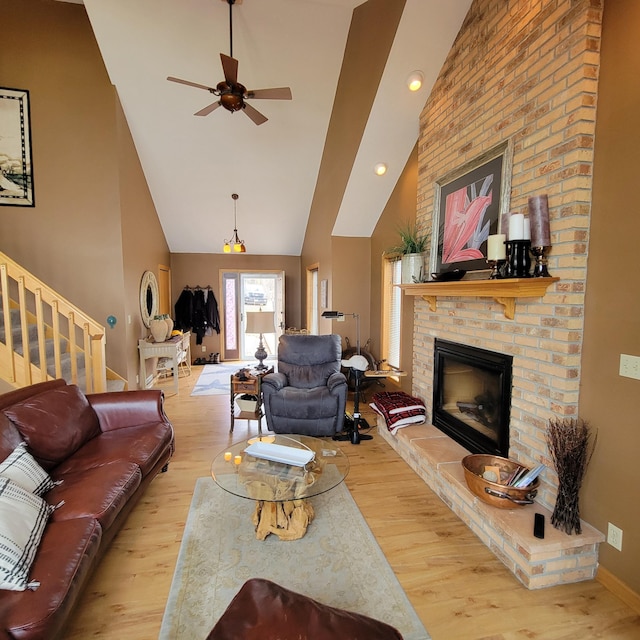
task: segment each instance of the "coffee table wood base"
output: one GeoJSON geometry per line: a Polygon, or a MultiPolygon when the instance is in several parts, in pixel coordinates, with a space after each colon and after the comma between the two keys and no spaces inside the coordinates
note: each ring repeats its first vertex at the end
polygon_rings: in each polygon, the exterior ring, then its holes
{"type": "Polygon", "coordinates": [[[303,499],[293,500],[294,501],[276,502],[257,501],[252,521],[256,528],[256,538],[263,541],[270,534],[274,534],[281,540],[290,541],[302,538],[305,534],[308,526],[314,518],[314,509],[308,501],[303,499]]]}

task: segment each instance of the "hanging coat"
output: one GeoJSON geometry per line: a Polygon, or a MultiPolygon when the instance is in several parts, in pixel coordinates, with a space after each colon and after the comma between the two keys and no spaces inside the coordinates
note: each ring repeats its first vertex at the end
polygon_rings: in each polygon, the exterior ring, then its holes
{"type": "Polygon", "coordinates": [[[192,329],[196,334],[196,344],[201,345],[207,328],[205,296],[203,289],[197,289],[193,295],[192,329]]]}
{"type": "Polygon", "coordinates": [[[214,292],[210,289],[208,289],[208,294],[206,300],[206,315],[207,329],[206,334],[211,336],[214,330],[218,334],[220,334],[220,321],[217,301],[214,292]]]}
{"type": "Polygon", "coordinates": [[[175,316],[175,327],[177,330],[186,331],[191,329],[193,323],[192,319],[193,313],[193,295],[192,291],[188,289],[184,289],[180,295],[174,306],[175,316]]]}

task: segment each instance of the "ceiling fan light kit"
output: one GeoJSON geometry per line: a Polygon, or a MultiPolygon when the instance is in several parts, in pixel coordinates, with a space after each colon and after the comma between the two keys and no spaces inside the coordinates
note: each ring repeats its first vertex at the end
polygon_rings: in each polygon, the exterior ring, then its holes
{"type": "Polygon", "coordinates": [[[224,240],[223,251],[225,253],[244,253],[247,251],[243,240],[240,239],[237,232],[237,201],[239,197],[238,194],[233,193],[231,197],[234,201],[234,228],[232,236],[230,240],[224,240]]]}
{"type": "Polygon", "coordinates": [[[220,99],[197,111],[194,115],[199,116],[206,116],[221,106],[230,112],[242,111],[258,126],[269,120],[246,101],[252,99],[292,100],[291,88],[286,87],[252,90],[247,90],[245,86],[238,82],[238,60],[233,58],[233,36],[232,11],[234,4],[241,4],[241,0],[223,0],[229,4],[230,56],[220,53],[220,56],[225,80],[217,83],[216,88],[174,77],[169,75],[166,80],[206,90],[220,99]]]}

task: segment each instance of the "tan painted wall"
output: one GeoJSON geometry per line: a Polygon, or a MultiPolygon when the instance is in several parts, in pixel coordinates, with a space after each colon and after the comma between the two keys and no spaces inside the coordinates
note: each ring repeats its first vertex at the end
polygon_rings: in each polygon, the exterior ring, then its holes
{"type": "MultiPolygon", "coordinates": [[[[331,234],[360,141],[404,5],[405,0],[370,0],[354,10],[329,128],[301,256],[301,267],[303,271],[311,265],[318,264],[318,280],[328,279],[328,308],[336,308],[337,302],[349,299],[361,284],[368,281],[368,274],[360,274],[357,279],[346,277],[347,273],[331,264],[335,257],[331,234]]],[[[340,324],[320,319],[319,333],[340,332],[340,324]]],[[[306,276],[303,272],[303,294],[302,301],[306,299],[306,276]]],[[[359,313],[366,315],[366,305],[359,313]]]]}
{"type": "MultiPolygon", "coordinates": [[[[370,238],[332,237],[332,275],[331,280],[333,284],[332,301],[331,309],[349,313],[359,314],[361,347],[365,344],[370,335],[370,316],[369,312],[371,263],[370,258],[370,238]]],[[[343,348],[347,347],[347,337],[351,346],[357,346],[357,326],[356,319],[352,317],[345,317],[343,321],[327,321],[331,326],[330,331],[343,336],[343,348]]]]}
{"type": "MultiPolygon", "coordinates": [[[[407,222],[415,222],[417,199],[417,145],[413,150],[381,216],[374,230],[371,240],[371,299],[370,303],[371,325],[371,336],[375,347],[374,352],[377,357],[381,357],[380,347],[381,343],[382,305],[382,275],[383,253],[399,243],[398,228],[407,222]]],[[[400,388],[411,393],[412,385],[413,353],[414,301],[413,296],[404,296],[402,300],[401,348],[401,367],[408,375],[400,379],[400,388]]]]}
{"type": "Polygon", "coordinates": [[[0,69],[1,85],[30,91],[35,200],[35,208],[5,207],[0,208],[0,248],[9,255],[105,326],[108,315],[115,315],[119,322],[113,330],[107,328],[107,364],[131,381],[131,368],[137,360],[137,334],[135,325],[127,326],[126,317],[132,314],[132,323],[138,319],[137,303],[142,264],[135,264],[141,258],[145,268],[156,269],[159,254],[169,261],[168,250],[158,223],[115,92],[109,80],[83,6],[49,0],[0,0],[3,30],[0,69]],[[128,240],[123,247],[123,233],[128,240]]]}
{"type": "MultiPolygon", "coordinates": [[[[300,258],[296,256],[271,256],[246,254],[242,255],[173,253],[171,257],[172,281],[172,310],[180,294],[185,286],[211,286],[218,302],[221,318],[223,312],[220,291],[220,269],[235,269],[247,271],[280,270],[285,272],[285,322],[287,327],[301,327],[301,304],[300,297],[301,288],[300,275],[300,258]]],[[[222,353],[220,335],[214,333],[214,336],[204,336],[203,345],[196,346],[194,337],[192,337],[192,358],[207,356],[210,353],[222,353]],[[205,352],[200,349],[204,344],[205,352]]]]}
{"type": "Polygon", "coordinates": [[[607,545],[601,546],[600,563],[640,594],[640,486],[637,479],[638,457],[640,450],[640,415],[638,408],[640,381],[618,376],[620,353],[640,356],[640,298],[636,257],[640,235],[640,218],[636,201],[638,182],[640,135],[638,108],[640,104],[640,48],[637,43],[640,30],[640,4],[635,0],[605,0],[595,153],[593,194],[585,312],[585,325],[580,396],[580,414],[598,430],[598,442],[585,483],[582,504],[585,518],[605,533],[608,521],[623,529],[622,553],[607,545]]]}
{"type": "Polygon", "coordinates": [[[126,326],[126,374],[130,389],[136,388],[136,377],[139,372],[139,356],[137,348],[138,340],[148,335],[148,330],[142,322],[139,303],[140,282],[145,271],[153,271],[158,278],[158,265],[170,265],[170,256],[167,243],[154,206],[126,120],[123,110],[118,102],[116,111],[119,148],[119,164],[123,267],[124,273],[124,306],[122,324],[126,326]]]}

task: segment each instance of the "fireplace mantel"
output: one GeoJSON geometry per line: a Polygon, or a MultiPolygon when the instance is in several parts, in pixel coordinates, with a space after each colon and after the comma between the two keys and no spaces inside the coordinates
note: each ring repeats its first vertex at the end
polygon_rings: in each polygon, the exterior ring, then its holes
{"type": "Polygon", "coordinates": [[[463,296],[476,297],[489,297],[493,299],[504,307],[504,314],[507,319],[514,319],[516,298],[541,297],[546,293],[548,287],[560,279],[556,277],[536,277],[534,278],[518,278],[487,280],[465,280],[445,282],[433,282],[398,285],[405,295],[419,296],[429,303],[431,311],[437,311],[437,297],[459,297],[463,296]]]}

